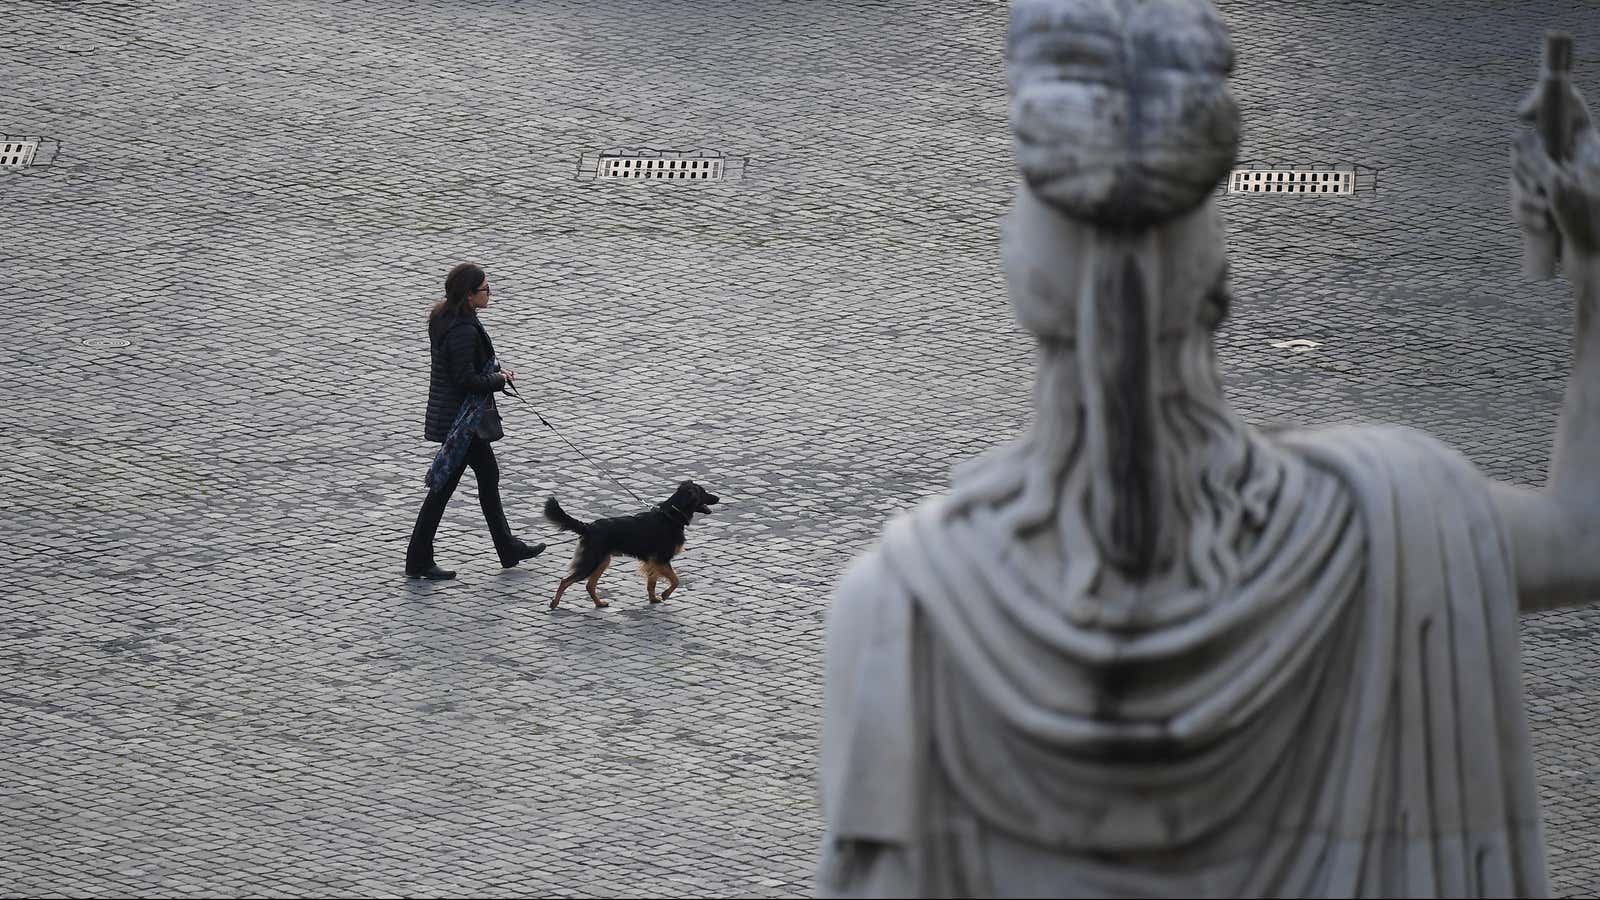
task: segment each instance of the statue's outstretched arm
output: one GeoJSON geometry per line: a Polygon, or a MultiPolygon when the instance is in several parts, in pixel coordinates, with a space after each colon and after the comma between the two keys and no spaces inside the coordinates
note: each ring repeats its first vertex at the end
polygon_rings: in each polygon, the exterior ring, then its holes
{"type": "MultiPolygon", "coordinates": [[[[1574,348],[1572,366],[1553,446],[1548,482],[1542,490],[1527,490],[1496,482],[1492,492],[1512,543],[1522,608],[1528,610],[1600,601],[1600,139],[1578,91],[1568,88],[1568,116],[1572,126],[1572,144],[1557,150],[1563,161],[1554,163],[1532,127],[1524,129],[1513,147],[1511,192],[1514,212],[1522,227],[1536,238],[1554,225],[1561,242],[1561,263],[1575,298],[1574,348]]],[[[1525,120],[1534,116],[1531,104],[1523,109],[1525,120]]]]}

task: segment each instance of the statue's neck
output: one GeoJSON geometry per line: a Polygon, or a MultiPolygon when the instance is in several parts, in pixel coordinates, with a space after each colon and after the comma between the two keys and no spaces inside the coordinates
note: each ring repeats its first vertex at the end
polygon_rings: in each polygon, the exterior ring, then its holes
{"type": "Polygon", "coordinates": [[[1239,473],[1248,463],[1248,427],[1229,411],[1223,396],[1210,333],[1198,328],[1188,335],[1158,341],[1147,374],[1152,405],[1146,437],[1150,452],[1141,454],[1149,471],[1131,472],[1105,439],[1107,430],[1117,427],[1115,416],[1129,414],[1132,404],[1105,398],[1119,386],[1100,383],[1101,375],[1081,362],[1074,346],[1061,342],[1043,342],[1036,355],[1035,418],[1031,443],[1040,451],[1039,464],[1053,467],[1064,502],[1079,504],[1088,528],[1109,560],[1116,562],[1117,507],[1137,500],[1151,551],[1148,566],[1134,566],[1126,573],[1136,580],[1181,566],[1191,546],[1190,535],[1196,517],[1208,516],[1218,502],[1227,503],[1217,492],[1236,490],[1239,482],[1222,476],[1239,473]]]}

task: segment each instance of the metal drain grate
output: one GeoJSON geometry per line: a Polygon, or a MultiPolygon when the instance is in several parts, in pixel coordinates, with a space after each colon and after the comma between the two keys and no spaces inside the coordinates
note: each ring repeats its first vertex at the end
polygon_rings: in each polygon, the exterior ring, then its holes
{"type": "Polygon", "coordinates": [[[597,178],[682,179],[692,180],[721,179],[722,161],[715,159],[659,159],[637,158],[601,158],[597,178]]]}
{"type": "Polygon", "coordinates": [[[61,150],[60,141],[40,135],[0,133],[0,173],[6,178],[42,175],[53,171],[61,150]]]}
{"type": "Polygon", "coordinates": [[[617,148],[580,156],[577,175],[581,178],[614,180],[618,179],[663,181],[720,181],[742,177],[745,158],[729,156],[718,150],[676,150],[645,148],[617,148]]]}
{"type": "Polygon", "coordinates": [[[23,168],[32,165],[38,148],[38,141],[14,140],[0,140],[0,167],[11,168],[23,168]]]}
{"type": "Polygon", "coordinates": [[[1226,182],[1226,192],[1232,194],[1278,194],[1332,196],[1350,196],[1363,191],[1376,190],[1376,171],[1362,166],[1345,164],[1298,166],[1274,166],[1249,164],[1232,170],[1226,182]]]}
{"type": "Polygon", "coordinates": [[[1355,176],[1353,172],[1235,170],[1230,174],[1229,193],[1279,193],[1348,195],[1354,193],[1355,176]]]}

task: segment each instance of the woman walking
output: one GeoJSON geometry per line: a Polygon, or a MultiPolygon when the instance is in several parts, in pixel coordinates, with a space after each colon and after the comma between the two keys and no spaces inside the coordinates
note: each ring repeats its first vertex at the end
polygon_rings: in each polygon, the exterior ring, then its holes
{"type": "Polygon", "coordinates": [[[465,468],[470,466],[476,478],[480,503],[502,566],[511,567],[544,551],[545,543],[530,546],[511,535],[499,495],[498,466],[490,444],[504,435],[493,395],[515,381],[515,373],[499,367],[491,341],[476,313],[490,305],[491,291],[484,269],[472,263],[460,263],[447,274],[444,298],[433,307],[429,319],[431,374],[424,437],[443,445],[427,476],[429,491],[414,526],[406,556],[406,576],[440,581],[455,577],[455,572],[438,567],[434,559],[433,542],[442,514],[465,468]]]}

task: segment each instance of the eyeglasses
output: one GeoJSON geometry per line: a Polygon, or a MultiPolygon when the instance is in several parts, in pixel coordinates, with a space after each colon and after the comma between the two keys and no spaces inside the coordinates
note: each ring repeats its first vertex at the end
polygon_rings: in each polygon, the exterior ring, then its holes
{"type": "Polygon", "coordinates": [[[492,293],[492,289],[487,286],[483,286],[475,291],[474,293],[492,293]]]}

